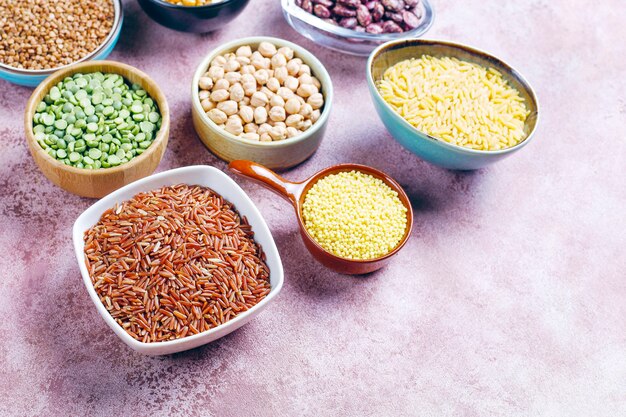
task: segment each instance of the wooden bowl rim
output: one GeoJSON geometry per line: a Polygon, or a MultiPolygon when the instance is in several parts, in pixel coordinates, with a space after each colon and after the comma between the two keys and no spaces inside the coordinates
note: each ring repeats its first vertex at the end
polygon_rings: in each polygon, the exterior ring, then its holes
{"type": "Polygon", "coordinates": [[[122,172],[141,163],[158,148],[158,144],[165,140],[169,130],[170,116],[168,104],[164,94],[156,82],[145,73],[135,67],[115,61],[103,60],[101,61],[88,61],[70,65],[55,72],[41,82],[31,95],[27,103],[24,118],[26,138],[34,151],[43,156],[44,160],[55,167],[71,174],[93,176],[105,176],[122,172]],[[140,155],[125,163],[112,168],[88,169],[69,166],[50,156],[41,146],[34,137],[33,128],[33,117],[37,106],[41,100],[36,98],[43,92],[47,92],[53,85],[67,76],[83,71],[88,71],[92,68],[105,65],[132,73],[139,77],[142,87],[149,85],[157,94],[150,94],[151,98],[157,102],[162,119],[161,126],[152,144],[140,155]]]}
{"type": "Polygon", "coordinates": [[[201,122],[214,133],[230,143],[238,145],[246,145],[253,148],[282,148],[305,141],[311,137],[328,122],[334,97],[334,89],[330,75],[322,62],[311,52],[305,48],[293,42],[280,38],[269,36],[251,36],[234,40],[220,45],[213,49],[205,56],[197,67],[192,80],[192,110],[196,112],[201,122]],[[262,142],[237,137],[219,128],[206,114],[202,109],[198,95],[198,80],[207,69],[210,61],[217,55],[244,45],[257,44],[266,41],[278,46],[287,46],[293,49],[307,66],[312,62],[319,64],[323,74],[316,74],[320,80],[325,101],[320,117],[309,129],[294,137],[278,141],[262,142]],[[324,82],[321,78],[326,78],[324,82]]]}

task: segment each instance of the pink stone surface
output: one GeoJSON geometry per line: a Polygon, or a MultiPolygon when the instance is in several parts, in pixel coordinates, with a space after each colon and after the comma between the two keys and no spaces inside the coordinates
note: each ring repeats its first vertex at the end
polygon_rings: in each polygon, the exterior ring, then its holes
{"type": "Polygon", "coordinates": [[[144,357],[130,350],[116,338],[96,312],[84,288],[72,249],[71,227],[75,219],[93,200],[76,197],[53,186],[39,171],[28,152],[22,128],[23,109],[32,90],[0,82],[0,321],[0,415],[35,416],[69,415],[354,416],[625,416],[626,412],[626,103],[626,11],[622,0],[596,2],[591,10],[583,0],[487,1],[474,2],[434,1],[438,17],[427,37],[460,41],[488,50],[518,68],[534,86],[540,99],[542,118],[535,141],[518,154],[493,167],[473,173],[452,172],[433,167],[401,148],[388,134],[374,112],[365,84],[365,60],[325,50],[300,36],[285,24],[278,1],[253,0],[247,10],[223,32],[207,35],[180,34],[156,25],[131,0],[125,3],[126,19],[121,38],[111,58],[132,64],[148,73],[164,88],[173,114],[170,144],[158,171],[193,164],[208,164],[223,169],[226,165],[208,152],[195,135],[191,122],[189,90],[194,68],[208,51],[223,42],[249,35],[273,35],[295,41],[313,51],[328,68],[337,92],[327,136],[317,154],[284,176],[300,180],[329,165],[342,162],[366,163],[389,173],[403,185],[413,202],[415,216],[414,233],[404,250],[385,269],[365,277],[341,276],[324,269],[307,253],[299,237],[295,218],[287,204],[262,188],[238,179],[266,218],[284,260],[285,286],[278,298],[253,322],[219,341],[189,352],[163,357],[144,357]]]}

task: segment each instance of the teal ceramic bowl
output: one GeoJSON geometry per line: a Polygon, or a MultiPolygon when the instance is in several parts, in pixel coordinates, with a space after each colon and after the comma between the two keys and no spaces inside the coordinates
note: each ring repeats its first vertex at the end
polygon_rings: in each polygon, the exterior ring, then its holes
{"type": "Polygon", "coordinates": [[[536,96],[531,86],[516,70],[497,58],[487,53],[468,46],[450,42],[414,39],[406,39],[385,43],[372,52],[367,62],[367,78],[369,90],[376,110],[382,121],[393,137],[404,147],[422,159],[440,167],[458,170],[475,170],[492,164],[520,150],[530,142],[538,124],[539,110],[536,96]],[[524,127],[526,138],[515,146],[506,149],[491,151],[475,150],[448,143],[418,130],[399,115],[385,102],[379,93],[376,84],[381,80],[386,69],[403,60],[420,57],[424,54],[439,57],[448,56],[498,70],[509,84],[518,90],[530,112],[524,127]]]}
{"type": "Polygon", "coordinates": [[[42,70],[27,70],[11,67],[0,63],[0,78],[14,84],[30,87],[35,87],[50,75],[59,70],[75,63],[93,60],[102,60],[108,57],[114,48],[118,40],[121,31],[123,20],[123,9],[121,0],[113,0],[115,13],[114,18],[114,22],[110,33],[101,45],[90,54],[79,60],[65,66],[42,70]]]}

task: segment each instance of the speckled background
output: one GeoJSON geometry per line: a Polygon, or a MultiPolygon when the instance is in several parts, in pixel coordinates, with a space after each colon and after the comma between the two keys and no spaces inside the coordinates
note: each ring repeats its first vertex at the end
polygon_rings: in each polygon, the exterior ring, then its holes
{"type": "Polygon", "coordinates": [[[415,209],[413,238],[387,268],[366,277],[339,276],[316,264],[301,243],[291,208],[272,194],[247,182],[241,182],[267,219],[285,263],[285,287],[270,306],[247,326],[216,342],[192,351],[165,357],[144,357],[130,350],[116,338],[96,312],[84,288],[73,253],[70,230],[75,218],[94,201],[73,196],[51,185],[33,163],[26,146],[21,124],[23,109],[32,90],[0,82],[0,384],[0,414],[24,416],[116,415],[293,416],[301,415],[384,416],[626,416],[626,72],[626,10],[622,0],[595,2],[557,0],[460,2],[435,0],[437,17],[428,37],[456,40],[486,49],[518,68],[537,89],[543,117],[535,141],[518,154],[489,169],[471,173],[449,172],[424,163],[394,142],[376,116],[365,86],[364,59],[332,53],[300,37],[284,22],[278,1],[253,0],[245,12],[223,32],[202,36],[172,32],[150,21],[133,0],[125,3],[126,21],[119,44],[111,57],[142,69],[163,86],[173,112],[170,144],[158,171],[191,164],[226,167],[203,147],[192,128],[188,92],[194,68],[209,50],[222,42],[249,35],[273,35],[293,40],[314,52],[328,68],[336,88],[336,99],[326,139],[312,159],[284,175],[299,180],[329,165],[345,161],[370,164],[391,174],[406,188],[415,209]]]}

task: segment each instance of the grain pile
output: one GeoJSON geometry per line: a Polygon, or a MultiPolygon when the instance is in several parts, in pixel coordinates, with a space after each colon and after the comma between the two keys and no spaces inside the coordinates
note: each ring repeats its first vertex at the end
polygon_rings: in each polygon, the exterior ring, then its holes
{"type": "Polygon", "coordinates": [[[114,19],[114,5],[112,0],[19,0],[0,0],[0,63],[16,68],[32,70],[52,69],[70,64],[83,58],[95,50],[105,39],[112,30],[114,19]]]}
{"type": "Polygon", "coordinates": [[[395,111],[417,129],[432,136],[453,144],[472,149],[490,151],[503,149],[514,146],[525,139],[524,125],[529,113],[519,92],[508,83],[497,70],[449,57],[439,58],[425,55],[418,59],[404,60],[387,69],[378,85],[382,97],[395,111]]]}
{"type": "Polygon", "coordinates": [[[135,339],[144,342],[156,342],[177,339],[202,332],[224,323],[257,304],[270,292],[269,272],[262,249],[253,239],[254,234],[245,218],[241,218],[230,203],[211,190],[200,186],[177,185],[140,194],[103,214],[99,222],[85,233],[85,262],[95,289],[105,307],[120,326],[135,339]]]}
{"type": "Polygon", "coordinates": [[[395,249],[402,239],[407,227],[407,210],[395,191],[381,180],[371,175],[358,171],[351,171],[327,175],[316,182],[306,194],[302,209],[302,214],[307,231],[316,242],[327,251],[339,257],[350,259],[374,259],[385,255],[395,249]]]}

